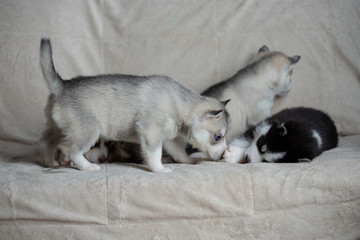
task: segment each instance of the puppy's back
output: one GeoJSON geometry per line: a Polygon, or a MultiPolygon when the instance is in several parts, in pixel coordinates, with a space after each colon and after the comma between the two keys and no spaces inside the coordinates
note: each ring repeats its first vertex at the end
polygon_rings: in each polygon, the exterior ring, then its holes
{"type": "Polygon", "coordinates": [[[319,110],[303,107],[296,108],[292,108],[284,110],[276,114],[271,117],[272,120],[277,120],[281,122],[295,122],[303,132],[309,132],[315,138],[319,138],[322,143],[319,149],[320,152],[336,147],[338,143],[338,136],[336,127],[332,119],[325,113],[319,110]]]}

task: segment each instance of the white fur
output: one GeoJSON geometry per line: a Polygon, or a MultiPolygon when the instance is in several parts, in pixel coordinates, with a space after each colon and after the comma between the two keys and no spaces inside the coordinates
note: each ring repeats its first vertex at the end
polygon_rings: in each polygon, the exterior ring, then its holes
{"type": "MultiPolygon", "coordinates": [[[[201,146],[193,142],[190,142],[193,146],[201,150],[207,157],[212,159],[213,160],[217,161],[221,159],[227,147],[226,140],[226,133],[227,129],[224,127],[218,131],[212,132],[202,129],[198,129],[194,130],[194,139],[196,139],[198,143],[199,142],[205,143],[201,146]],[[220,141],[214,144],[213,141],[214,135],[218,135],[217,134],[222,137],[220,141]]],[[[201,154],[195,154],[197,155],[192,155],[191,158],[195,158],[195,156],[200,157],[198,158],[203,158],[201,154]]]]}
{"type": "Polygon", "coordinates": [[[243,158],[244,160],[245,153],[247,148],[240,147],[234,146],[230,146],[225,152],[223,156],[225,162],[232,163],[244,163],[243,158]]]}
{"type": "Polygon", "coordinates": [[[105,162],[108,156],[108,148],[105,144],[105,140],[101,140],[99,144],[99,146],[91,148],[90,151],[89,151],[84,154],[85,158],[89,160],[90,162],[97,163],[105,162]]]}
{"type": "Polygon", "coordinates": [[[224,157],[224,161],[232,163],[245,163],[245,157],[248,156],[248,157],[251,161],[252,162],[261,162],[262,158],[258,150],[256,143],[259,138],[260,137],[268,132],[271,126],[270,124],[265,121],[259,125],[255,128],[254,133],[254,137],[253,141],[247,139],[243,136],[240,137],[233,140],[230,146],[224,154],[223,157],[224,157]]]}
{"type": "Polygon", "coordinates": [[[254,142],[255,142],[262,136],[267,134],[271,127],[271,125],[266,121],[263,122],[259,125],[256,127],[254,135],[254,142]]]}
{"type": "Polygon", "coordinates": [[[75,154],[71,154],[69,157],[75,165],[75,167],[76,167],[82,170],[86,171],[90,171],[99,170],[100,168],[97,164],[91,163],[85,158],[83,154],[79,153],[73,153],[75,154]]]}
{"type": "Polygon", "coordinates": [[[162,146],[161,142],[159,145],[152,149],[145,149],[143,152],[145,158],[150,169],[154,172],[163,173],[168,173],[173,171],[169,168],[163,166],[161,162],[162,152],[162,146]]]}
{"type": "MultiPolygon", "coordinates": [[[[259,162],[263,160],[266,160],[268,162],[275,162],[279,159],[283,158],[285,156],[286,152],[270,153],[272,152],[266,152],[263,154],[261,154],[261,158],[259,162]]],[[[252,163],[253,162],[260,159],[255,159],[254,161],[251,159],[252,163]]]]}
{"type": "Polygon", "coordinates": [[[318,132],[316,130],[312,130],[312,136],[316,141],[319,149],[320,148],[321,148],[323,143],[322,139],[318,132]]]}
{"type": "Polygon", "coordinates": [[[252,163],[257,162],[261,162],[262,159],[261,158],[260,152],[258,150],[256,143],[256,141],[254,141],[247,150],[246,149],[245,155],[247,158],[247,162],[252,163]]]}

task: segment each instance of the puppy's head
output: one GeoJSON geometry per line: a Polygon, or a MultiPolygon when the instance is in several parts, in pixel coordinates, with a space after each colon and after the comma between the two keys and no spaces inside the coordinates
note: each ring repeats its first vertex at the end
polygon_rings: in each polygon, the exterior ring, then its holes
{"type": "Polygon", "coordinates": [[[204,97],[204,100],[196,105],[192,110],[190,117],[190,123],[191,129],[188,138],[189,143],[193,145],[193,147],[197,148],[204,153],[209,157],[214,160],[220,160],[223,154],[227,147],[226,140],[226,135],[230,127],[230,119],[229,115],[225,109],[226,104],[231,100],[227,100],[222,102],[212,98],[204,97]]]}
{"type": "Polygon", "coordinates": [[[89,161],[95,163],[102,163],[106,161],[108,156],[108,148],[104,141],[103,140],[99,140],[89,151],[84,154],[85,158],[89,161]]]}
{"type": "Polygon", "coordinates": [[[284,162],[289,149],[289,142],[288,135],[291,130],[291,123],[287,123],[275,122],[270,123],[265,120],[261,125],[257,126],[255,132],[254,136],[256,137],[247,150],[245,154],[245,161],[249,163],[260,162],[284,162]]]}
{"type": "Polygon", "coordinates": [[[258,60],[264,67],[263,71],[267,71],[267,74],[269,74],[270,78],[268,78],[270,86],[273,92],[277,96],[283,96],[287,94],[290,90],[291,86],[291,78],[293,71],[294,64],[295,64],[300,60],[301,56],[295,55],[290,57],[281,52],[271,52],[268,47],[264,46],[258,50],[258,60]]]}

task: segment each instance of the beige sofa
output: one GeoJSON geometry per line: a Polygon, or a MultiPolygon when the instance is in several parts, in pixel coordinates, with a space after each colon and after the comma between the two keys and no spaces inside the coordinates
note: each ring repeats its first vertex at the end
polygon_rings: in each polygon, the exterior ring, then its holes
{"type": "Polygon", "coordinates": [[[39,1],[0,1],[0,232],[0,239],[360,239],[360,2],[356,0],[282,1],[193,0],[145,1],[85,0],[39,1]],[[39,39],[46,35],[52,38],[55,65],[64,78],[105,73],[122,73],[142,75],[165,74],[198,91],[231,76],[247,63],[262,45],[293,55],[297,54],[303,57],[294,70],[292,89],[286,98],[276,101],[274,112],[289,106],[309,106],[324,110],[333,118],[341,135],[339,147],[322,154],[311,163],[289,164],[234,164],[206,162],[195,165],[169,164],[173,174],[153,174],[142,165],[117,163],[103,164],[98,172],[84,172],[69,168],[42,168],[38,154],[37,142],[45,126],[44,108],[49,92],[39,68],[39,39]]]}

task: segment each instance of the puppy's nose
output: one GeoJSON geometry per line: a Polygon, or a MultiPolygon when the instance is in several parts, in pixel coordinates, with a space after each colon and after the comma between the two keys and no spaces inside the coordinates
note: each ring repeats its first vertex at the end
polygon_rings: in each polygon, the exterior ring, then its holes
{"type": "Polygon", "coordinates": [[[248,163],[251,163],[251,160],[247,154],[245,157],[245,161],[248,163]]]}
{"type": "Polygon", "coordinates": [[[106,161],[106,157],[103,155],[101,155],[98,159],[99,164],[100,163],[104,163],[106,161]]]}

